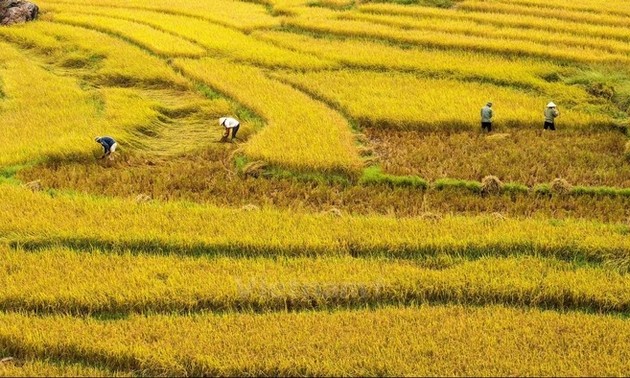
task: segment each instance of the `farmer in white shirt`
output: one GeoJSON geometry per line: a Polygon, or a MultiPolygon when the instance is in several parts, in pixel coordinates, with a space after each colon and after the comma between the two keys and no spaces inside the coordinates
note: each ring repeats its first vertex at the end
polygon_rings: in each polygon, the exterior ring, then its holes
{"type": "Polygon", "coordinates": [[[221,117],[219,120],[220,125],[224,127],[225,129],[223,136],[221,139],[221,142],[225,142],[229,136],[230,132],[230,128],[232,131],[232,140],[234,140],[238,131],[240,127],[240,122],[233,118],[227,117],[221,117]]]}

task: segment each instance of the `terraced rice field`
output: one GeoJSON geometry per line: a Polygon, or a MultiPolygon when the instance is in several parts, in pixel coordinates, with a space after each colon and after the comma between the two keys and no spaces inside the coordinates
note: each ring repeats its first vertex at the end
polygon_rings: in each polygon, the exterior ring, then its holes
{"type": "Polygon", "coordinates": [[[630,4],[621,0],[426,0],[408,1],[290,0],[240,1],[42,0],[40,18],[32,23],[0,28],[0,371],[0,376],[160,376],[253,375],[626,376],[630,374],[630,79],[627,69],[630,58],[630,4]],[[225,115],[241,120],[241,131],[234,143],[217,143],[223,131],[216,120],[225,115]],[[113,135],[121,145],[113,160],[101,160],[96,135],[113,135]],[[542,131],[543,110],[550,100],[560,108],[556,132],[542,131]],[[494,131],[481,132],[478,111],[488,100],[494,102],[494,131]]]}

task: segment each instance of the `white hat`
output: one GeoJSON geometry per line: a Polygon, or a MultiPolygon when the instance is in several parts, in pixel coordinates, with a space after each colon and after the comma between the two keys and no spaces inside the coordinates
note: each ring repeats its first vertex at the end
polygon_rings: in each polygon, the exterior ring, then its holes
{"type": "Polygon", "coordinates": [[[486,105],[488,106],[492,106],[493,103],[490,101],[488,101],[486,105]]]}
{"type": "Polygon", "coordinates": [[[223,125],[223,124],[227,118],[228,117],[221,117],[219,120],[219,125],[223,125]]]}
{"type": "Polygon", "coordinates": [[[100,136],[97,136],[95,139],[96,142],[99,142],[101,138],[100,136]]]}
{"type": "Polygon", "coordinates": [[[547,105],[547,107],[556,107],[556,104],[552,102],[549,102],[547,105]]]}

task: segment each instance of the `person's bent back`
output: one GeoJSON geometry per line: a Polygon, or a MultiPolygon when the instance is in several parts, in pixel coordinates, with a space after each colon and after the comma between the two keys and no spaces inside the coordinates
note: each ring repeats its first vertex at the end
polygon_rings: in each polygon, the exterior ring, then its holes
{"type": "Polygon", "coordinates": [[[104,153],[102,157],[101,155],[101,159],[109,156],[114,152],[115,152],[118,145],[118,144],[112,137],[106,136],[102,136],[104,137],[96,137],[95,140],[98,143],[103,147],[104,153]]]}

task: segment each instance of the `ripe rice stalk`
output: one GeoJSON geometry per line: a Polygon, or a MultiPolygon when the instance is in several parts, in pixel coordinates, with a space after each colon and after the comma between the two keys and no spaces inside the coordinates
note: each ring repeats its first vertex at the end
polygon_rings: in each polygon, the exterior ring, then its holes
{"type": "Polygon", "coordinates": [[[306,372],[310,375],[375,375],[386,370],[393,375],[454,375],[457,371],[463,375],[506,375],[515,372],[519,375],[611,375],[628,370],[628,350],[620,347],[630,336],[629,323],[622,318],[572,312],[566,313],[501,307],[425,306],[424,307],[372,309],[352,311],[254,314],[218,316],[212,314],[189,316],[165,315],[140,315],[108,321],[59,315],[51,316],[33,316],[17,313],[0,314],[0,339],[3,345],[38,358],[80,360],[112,369],[141,371],[146,374],[187,375],[295,375],[306,372]],[[574,357],[588,354],[588,360],[574,357]],[[490,351],[480,355],[479,350],[490,351]]]}

